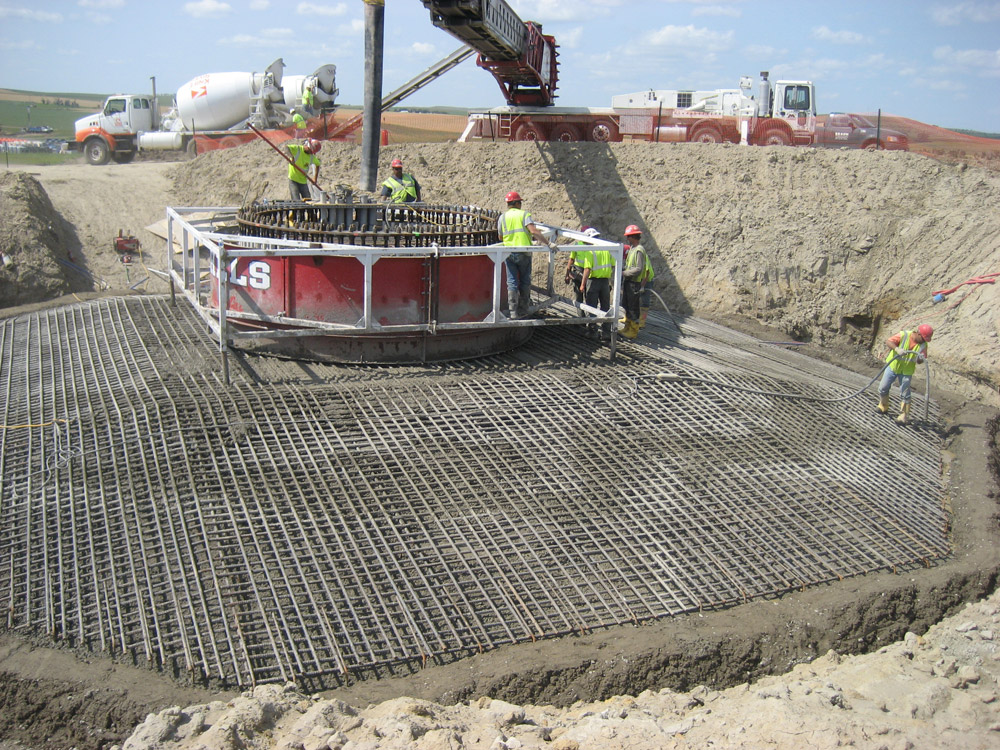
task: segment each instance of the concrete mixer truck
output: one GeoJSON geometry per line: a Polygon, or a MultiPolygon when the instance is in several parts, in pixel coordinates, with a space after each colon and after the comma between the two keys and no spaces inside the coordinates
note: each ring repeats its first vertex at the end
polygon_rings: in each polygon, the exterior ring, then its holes
{"type": "Polygon", "coordinates": [[[336,66],[330,64],[320,67],[311,75],[283,76],[284,62],[279,58],[262,73],[228,72],[201,75],[181,86],[175,97],[173,107],[161,117],[158,111],[155,86],[152,94],[119,94],[108,97],[101,112],[79,119],[75,125],[75,145],[90,164],[101,165],[111,160],[122,164],[130,162],[139,151],[185,151],[191,155],[210,149],[232,147],[252,140],[255,136],[249,125],[263,131],[287,128],[287,135],[293,135],[292,110],[300,107],[310,119],[308,134],[314,137],[333,113],[338,92],[335,83],[336,66]],[[314,123],[316,115],[322,120],[314,123]]]}

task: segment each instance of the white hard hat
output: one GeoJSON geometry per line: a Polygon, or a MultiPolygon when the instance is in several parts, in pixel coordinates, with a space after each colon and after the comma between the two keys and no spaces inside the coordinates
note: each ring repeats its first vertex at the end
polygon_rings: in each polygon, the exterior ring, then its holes
{"type": "Polygon", "coordinates": [[[600,232],[596,229],[592,227],[588,227],[584,232],[585,235],[589,237],[596,237],[600,235],[600,232]]]}

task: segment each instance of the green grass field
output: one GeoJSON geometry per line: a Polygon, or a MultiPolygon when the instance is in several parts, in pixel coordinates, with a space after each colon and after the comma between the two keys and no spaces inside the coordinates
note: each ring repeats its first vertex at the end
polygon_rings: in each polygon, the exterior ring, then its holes
{"type": "Polygon", "coordinates": [[[52,152],[20,153],[10,153],[0,146],[0,167],[5,168],[9,166],[27,166],[56,165],[81,161],[83,157],[78,153],[61,154],[52,152]]]}

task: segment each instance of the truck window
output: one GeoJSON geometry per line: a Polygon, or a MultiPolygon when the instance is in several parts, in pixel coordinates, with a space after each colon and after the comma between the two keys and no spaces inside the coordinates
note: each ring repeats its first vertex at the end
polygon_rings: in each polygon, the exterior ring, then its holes
{"type": "Polygon", "coordinates": [[[678,92],[677,97],[677,108],[690,108],[692,104],[692,94],[689,92],[678,92]]]}
{"type": "Polygon", "coordinates": [[[149,109],[148,99],[135,98],[132,103],[133,109],[149,109]]]}
{"type": "Polygon", "coordinates": [[[126,99],[109,99],[106,105],[104,113],[106,115],[111,115],[125,112],[126,108],[126,99]]]}
{"type": "Polygon", "coordinates": [[[809,88],[806,86],[789,86],[785,88],[784,109],[789,110],[806,110],[810,109],[810,99],[809,88]]]}

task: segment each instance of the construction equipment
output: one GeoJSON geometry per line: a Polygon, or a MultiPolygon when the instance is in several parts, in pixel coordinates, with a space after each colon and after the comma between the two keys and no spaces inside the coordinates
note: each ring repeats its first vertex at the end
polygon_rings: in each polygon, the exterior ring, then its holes
{"type": "Polygon", "coordinates": [[[430,12],[432,23],[460,40],[479,53],[477,65],[489,71],[497,81],[508,104],[516,106],[547,107],[553,104],[558,81],[558,52],[554,37],[543,34],[541,25],[531,21],[523,22],[504,0],[422,0],[423,4],[430,12]]]}
{"type": "Polygon", "coordinates": [[[291,109],[303,106],[303,98],[308,90],[322,117],[304,132],[308,137],[325,128],[334,111],[338,90],[335,85],[336,67],[331,64],[322,66],[310,75],[283,76],[284,63],[279,57],[262,73],[229,72],[204,74],[186,83],[178,90],[171,110],[159,118],[155,86],[151,95],[119,94],[108,97],[101,112],[77,120],[74,146],[83,152],[88,162],[95,165],[106,164],[110,159],[122,164],[130,162],[140,150],[163,150],[186,151],[193,156],[199,151],[236,146],[253,140],[255,136],[249,125],[265,130],[287,128],[292,125],[291,109]]]}

